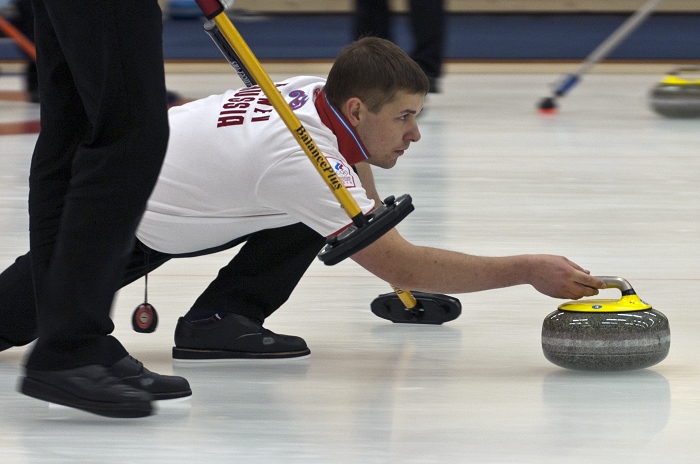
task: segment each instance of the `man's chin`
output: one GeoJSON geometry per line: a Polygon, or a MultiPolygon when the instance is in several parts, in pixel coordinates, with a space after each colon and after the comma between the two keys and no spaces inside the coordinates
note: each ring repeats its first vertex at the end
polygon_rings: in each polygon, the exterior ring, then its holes
{"type": "Polygon", "coordinates": [[[393,168],[397,163],[398,159],[398,157],[394,157],[389,159],[383,160],[383,161],[380,167],[387,169],[393,168]]]}

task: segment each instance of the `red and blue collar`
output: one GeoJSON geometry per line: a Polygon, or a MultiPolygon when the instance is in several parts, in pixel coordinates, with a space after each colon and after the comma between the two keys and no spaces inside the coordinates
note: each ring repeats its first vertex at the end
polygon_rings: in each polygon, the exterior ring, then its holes
{"type": "Polygon", "coordinates": [[[369,153],[352,126],[347,121],[341,113],[332,105],[328,101],[325,94],[320,88],[316,90],[315,106],[322,122],[330,129],[337,138],[339,150],[347,162],[352,166],[369,158],[369,153]]]}

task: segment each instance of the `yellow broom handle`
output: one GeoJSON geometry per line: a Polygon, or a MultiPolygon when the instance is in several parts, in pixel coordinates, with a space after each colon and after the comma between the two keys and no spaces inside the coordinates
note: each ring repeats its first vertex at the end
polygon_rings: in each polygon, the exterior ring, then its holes
{"type": "Polygon", "coordinates": [[[402,289],[393,285],[391,285],[392,288],[407,309],[413,309],[417,305],[417,301],[410,291],[402,289]]]}
{"type": "Polygon", "coordinates": [[[315,144],[311,137],[282,96],[228,17],[222,12],[212,18],[224,37],[228,40],[243,64],[263,91],[288,128],[320,174],[350,218],[354,220],[358,216],[362,216],[362,212],[359,206],[337,175],[332,167],[315,144]]]}

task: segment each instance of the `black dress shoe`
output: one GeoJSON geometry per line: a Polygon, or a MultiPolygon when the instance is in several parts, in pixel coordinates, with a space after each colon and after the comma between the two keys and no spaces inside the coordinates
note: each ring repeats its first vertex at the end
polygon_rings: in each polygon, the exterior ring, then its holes
{"type": "Polygon", "coordinates": [[[122,418],[131,418],[144,417],[152,414],[152,395],[144,390],[131,387],[113,376],[109,369],[99,365],[89,365],[71,369],[56,371],[49,371],[26,369],[26,376],[21,380],[20,391],[24,394],[42,400],[82,410],[107,417],[122,418]]]}
{"type": "Polygon", "coordinates": [[[131,356],[127,356],[108,368],[114,376],[127,385],[143,390],[151,394],[154,400],[163,400],[181,398],[193,395],[188,382],[184,377],[162,375],[152,372],[143,366],[143,364],[131,356]]]}
{"type": "Polygon", "coordinates": [[[209,320],[190,322],[180,317],[175,332],[175,346],[173,350],[173,358],[183,360],[209,360],[242,358],[255,359],[273,359],[298,357],[310,355],[310,351],[304,340],[300,337],[276,334],[266,329],[259,323],[247,317],[235,314],[229,314],[221,316],[217,314],[209,320]]]}

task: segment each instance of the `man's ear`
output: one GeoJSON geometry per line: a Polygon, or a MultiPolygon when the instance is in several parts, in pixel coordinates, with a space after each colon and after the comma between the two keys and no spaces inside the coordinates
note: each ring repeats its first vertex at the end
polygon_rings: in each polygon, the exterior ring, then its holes
{"type": "Polygon", "coordinates": [[[344,106],[345,112],[345,116],[349,123],[355,128],[359,124],[362,117],[362,110],[364,105],[360,99],[356,97],[352,97],[346,101],[344,106]]]}

